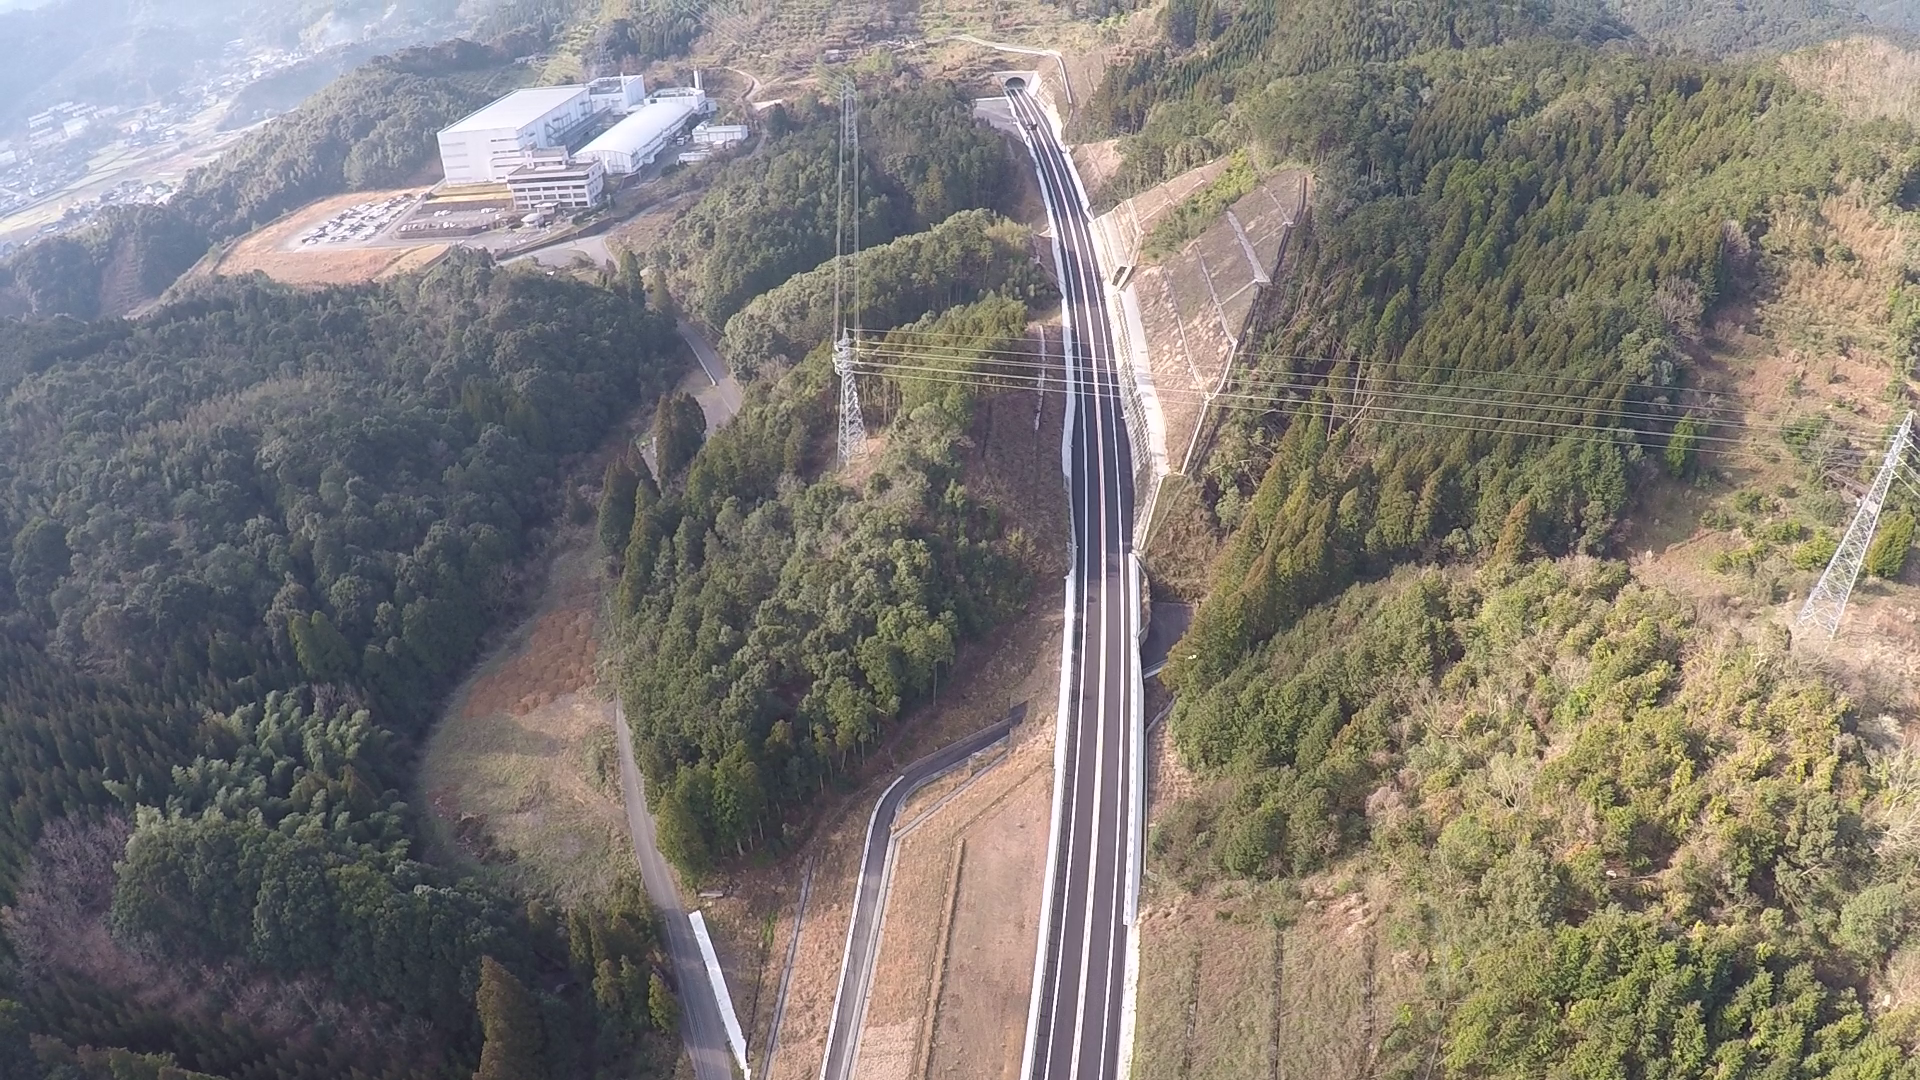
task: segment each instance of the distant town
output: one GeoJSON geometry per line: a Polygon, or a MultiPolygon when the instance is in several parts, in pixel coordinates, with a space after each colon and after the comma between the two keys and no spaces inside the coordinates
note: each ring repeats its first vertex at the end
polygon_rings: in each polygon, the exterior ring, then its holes
{"type": "Polygon", "coordinates": [[[157,170],[154,166],[183,153],[197,151],[209,158],[242,130],[221,131],[228,108],[242,89],[270,76],[323,58],[347,46],[289,49],[255,46],[238,39],[227,42],[218,60],[201,65],[189,83],[156,102],[134,107],[62,101],[28,117],[23,127],[0,131],[0,255],[35,237],[59,234],[83,227],[104,207],[121,204],[162,203],[171,197],[185,168],[157,170]],[[5,220],[47,203],[56,203],[45,219],[25,223],[5,220]],[[63,195],[70,196],[63,206],[55,202],[63,195]]]}

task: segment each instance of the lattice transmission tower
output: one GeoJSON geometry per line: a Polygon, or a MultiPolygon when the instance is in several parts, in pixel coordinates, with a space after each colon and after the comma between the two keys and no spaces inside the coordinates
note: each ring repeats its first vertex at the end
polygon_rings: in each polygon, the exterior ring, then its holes
{"type": "Polygon", "coordinates": [[[859,332],[860,287],[859,270],[860,239],[859,158],[857,99],[855,84],[850,79],[841,85],[839,150],[837,175],[833,364],[840,383],[838,443],[840,463],[847,464],[865,453],[866,435],[859,402],[853,360],[859,332]]]}
{"type": "Polygon", "coordinates": [[[1913,413],[1909,411],[1895,434],[1880,468],[1866,494],[1862,499],[1843,539],[1802,608],[1796,620],[1797,625],[1819,627],[1830,638],[1835,635],[1851,593],[1863,566],[1887,499],[1896,477],[1912,484],[1917,474],[1914,457],[1913,413]]]}

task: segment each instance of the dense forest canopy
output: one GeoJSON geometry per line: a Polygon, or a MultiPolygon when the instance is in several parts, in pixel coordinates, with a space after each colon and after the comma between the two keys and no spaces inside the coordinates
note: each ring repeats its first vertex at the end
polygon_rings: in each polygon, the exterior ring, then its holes
{"type": "MultiPolygon", "coordinates": [[[[977,637],[1018,610],[1026,597],[1032,540],[1000,529],[993,508],[972,497],[960,480],[958,446],[973,413],[969,397],[905,388],[881,458],[856,490],[822,469],[834,421],[826,351],[816,346],[808,359],[761,393],[730,425],[713,436],[684,469],[638,483],[616,601],[628,647],[620,685],[659,822],[662,850],[688,873],[703,875],[716,859],[783,835],[779,826],[903,712],[931,694],[962,642],[977,637]]],[[[953,306],[920,326],[951,341],[953,353],[987,355],[1025,334],[1027,302],[997,292],[971,305],[953,306]]]]}
{"type": "MultiPolygon", "coordinates": [[[[705,320],[718,328],[754,298],[799,273],[820,266],[835,255],[838,114],[809,99],[788,110],[783,106],[769,123],[770,145],[721,177],[690,211],[675,223],[661,255],[676,282],[676,292],[705,320]]],[[[962,210],[999,207],[1007,197],[1011,163],[1006,140],[973,121],[971,99],[955,83],[900,80],[886,88],[863,88],[860,108],[861,158],[856,171],[862,248],[876,248],[897,236],[927,228],[962,210]]]]}
{"type": "Polygon", "coordinates": [[[561,461],[592,449],[630,410],[671,386],[684,364],[668,322],[635,293],[494,267],[484,256],[457,254],[422,275],[376,286],[301,292],[256,281],[213,282],[138,322],[0,322],[0,385],[7,421],[0,439],[0,796],[7,806],[0,856],[20,996],[45,1031],[75,1045],[144,1046],[231,1080],[285,1076],[296,1065],[405,1078],[473,1068],[487,1023],[474,1009],[483,956],[542,986],[547,1066],[557,1077],[640,1053],[643,1066],[674,1045],[646,1010],[659,945],[643,901],[560,916],[533,910],[414,859],[413,813],[404,802],[411,751],[441,693],[473,658],[485,630],[513,609],[518,571],[556,507],[561,461]],[[216,1022],[205,1010],[217,980],[253,980],[251,1004],[216,1022]],[[62,947],[76,933],[101,942],[93,951],[62,947]]]}
{"type": "MultiPolygon", "coordinates": [[[[912,233],[860,253],[858,324],[868,331],[887,331],[944,308],[997,292],[1032,301],[1051,288],[1034,252],[1029,229],[984,210],[960,211],[927,231],[912,233]]],[[[777,365],[792,366],[832,334],[835,269],[830,263],[792,277],[758,297],[726,321],[722,349],[736,373],[749,377],[777,365]]]]}
{"type": "MultiPolygon", "coordinates": [[[[1552,551],[1603,549],[1632,483],[1683,416],[1676,390],[1685,377],[1684,336],[1745,271],[1768,201],[1856,178],[1880,180],[1902,147],[1845,143],[1833,118],[1776,74],[1531,45],[1425,59],[1340,78],[1331,74],[1281,82],[1246,109],[1249,125],[1279,153],[1316,153],[1351,206],[1317,220],[1300,253],[1297,302],[1321,315],[1275,324],[1253,362],[1259,378],[1296,385],[1329,385],[1335,404],[1349,404],[1380,380],[1435,388],[1434,429],[1369,428],[1366,457],[1325,451],[1304,428],[1291,437],[1264,474],[1217,471],[1226,521],[1242,526],[1194,633],[1213,644],[1200,664],[1217,671],[1299,609],[1338,590],[1353,574],[1423,554],[1492,550],[1505,530],[1552,551]],[[1453,417],[1473,395],[1445,397],[1447,385],[1483,387],[1490,384],[1535,394],[1472,408],[1472,422],[1453,417]],[[1542,393],[1567,402],[1569,417],[1602,432],[1535,422],[1542,393]],[[1495,79],[1514,88],[1505,101],[1490,100],[1482,88],[1495,79]]],[[[1263,422],[1234,419],[1215,461],[1236,461],[1263,422]]]]}

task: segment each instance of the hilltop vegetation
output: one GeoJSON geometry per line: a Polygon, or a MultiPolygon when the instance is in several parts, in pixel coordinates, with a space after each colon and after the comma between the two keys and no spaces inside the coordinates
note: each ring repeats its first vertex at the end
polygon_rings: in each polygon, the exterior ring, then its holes
{"type": "MultiPolygon", "coordinates": [[[[659,823],[661,849],[685,871],[702,876],[717,859],[783,836],[778,826],[877,739],[889,722],[931,694],[958,649],[1020,609],[1028,586],[1032,539],[1000,530],[994,509],[971,496],[959,479],[959,443],[971,421],[972,399],[939,383],[890,386],[872,410],[894,416],[878,461],[855,489],[826,471],[833,427],[831,368],[817,345],[806,360],[764,391],[678,471],[639,483],[615,601],[628,651],[619,681],[659,823]]],[[[984,356],[1023,337],[1028,317],[1026,302],[997,293],[918,323],[919,330],[941,335],[943,356],[984,356]]]]}
{"type": "Polygon", "coordinates": [[[1842,0],[1764,0],[1757,2],[1676,3],[1671,0],[1610,0],[1623,19],[1639,33],[1652,41],[1694,51],[1710,58],[1760,51],[1781,51],[1808,45],[1866,28],[1866,20],[1858,4],[1842,0]]]}
{"type": "MultiPolygon", "coordinates": [[[[984,210],[961,211],[929,230],[910,234],[862,253],[859,320],[865,330],[887,331],[951,305],[969,303],[996,292],[1033,302],[1052,289],[1040,267],[1030,257],[1032,238],[1028,229],[984,210]]],[[[775,364],[793,365],[832,334],[834,267],[830,263],[797,275],[758,297],[726,321],[722,349],[736,373],[751,377],[775,364]]]]}
{"type": "MultiPolygon", "coordinates": [[[[676,221],[659,257],[665,262],[678,295],[709,324],[721,326],[751,300],[796,274],[820,266],[835,255],[838,113],[808,98],[789,109],[781,105],[769,123],[770,145],[721,177],[688,213],[676,221]]],[[[997,207],[1006,192],[1010,160],[1004,139],[974,122],[971,99],[955,84],[901,79],[894,86],[864,88],[860,106],[861,160],[849,184],[858,184],[860,240],[863,248],[879,247],[895,237],[929,227],[962,210],[997,207]]]]}
{"type": "Polygon", "coordinates": [[[471,1071],[483,1040],[474,1000],[483,956],[540,989],[545,1069],[561,1077],[628,1060],[644,1071],[670,1062],[673,1032],[656,1030],[645,1005],[660,943],[642,899],[558,914],[415,862],[414,813],[402,800],[413,742],[490,627],[515,606],[518,570],[556,506],[560,461],[590,449],[629,409],[673,384],[681,364],[668,323],[630,296],[543,275],[510,273],[465,254],[390,286],[298,292],[249,281],[208,286],[140,321],[0,323],[0,385],[8,421],[0,439],[0,658],[8,677],[0,687],[0,889],[13,905],[4,922],[19,994],[41,1031],[73,1045],[145,1047],[230,1080],[313,1074],[424,1077],[471,1071]]]}

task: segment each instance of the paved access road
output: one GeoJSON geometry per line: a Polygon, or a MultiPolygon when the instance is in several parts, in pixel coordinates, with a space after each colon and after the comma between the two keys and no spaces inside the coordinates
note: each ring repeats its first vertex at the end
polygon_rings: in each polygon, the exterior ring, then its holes
{"type": "Polygon", "coordinates": [[[1131,1047],[1122,1046],[1129,910],[1136,873],[1132,852],[1134,726],[1139,657],[1133,635],[1138,600],[1132,578],[1133,459],[1120,398],[1115,349],[1085,204],[1048,122],[1030,93],[1010,82],[1008,95],[1033,156],[1056,242],[1075,389],[1070,404],[1070,493],[1075,558],[1070,580],[1062,737],[1055,797],[1057,807],[1022,1077],[1031,1080],[1117,1080],[1131,1047]]]}
{"type": "Polygon", "coordinates": [[[887,890],[893,827],[901,806],[921,787],[1008,735],[1026,713],[1025,703],[1013,707],[1000,721],[910,764],[881,795],[870,818],[834,1009],[830,1017],[827,1048],[822,1067],[822,1080],[851,1080],[879,941],[881,917],[887,890]]]}
{"type": "Polygon", "coordinates": [[[664,927],[680,1004],[682,1034],[697,1080],[735,1080],[736,1072],[711,982],[681,899],[672,869],[658,851],[653,821],[645,806],[641,777],[634,757],[631,735],[622,710],[616,698],[616,737],[620,780],[636,854],[645,887],[664,927]]]}

